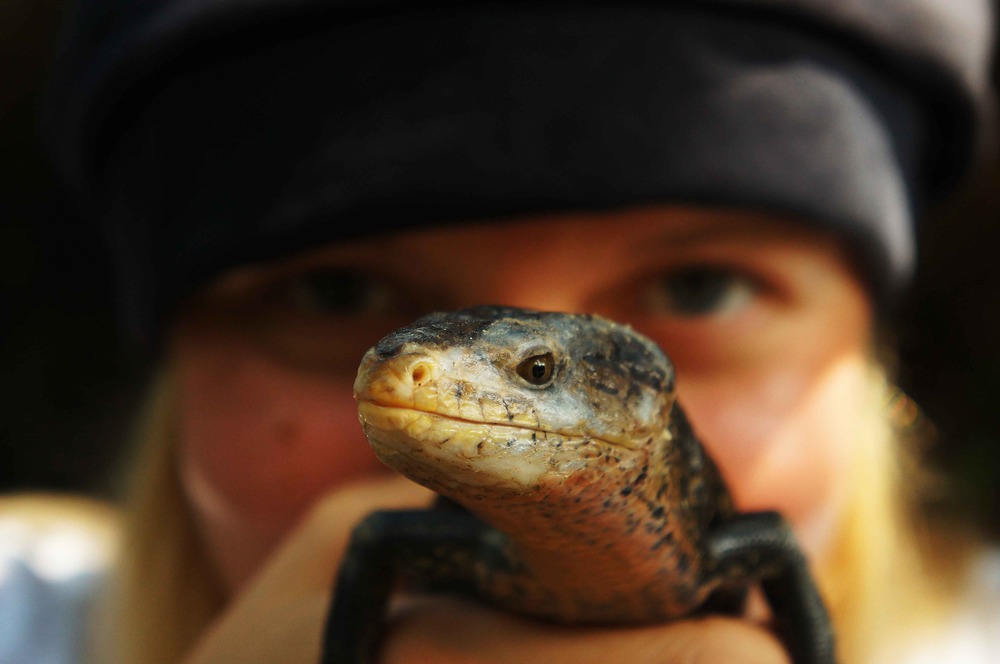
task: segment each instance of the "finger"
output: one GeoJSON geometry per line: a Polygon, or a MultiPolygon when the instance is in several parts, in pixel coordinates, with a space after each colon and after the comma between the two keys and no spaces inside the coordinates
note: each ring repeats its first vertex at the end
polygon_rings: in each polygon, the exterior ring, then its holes
{"type": "Polygon", "coordinates": [[[424,599],[408,602],[399,612],[382,650],[382,664],[411,664],[417,662],[475,662],[483,664],[539,664],[628,662],[632,664],[788,664],[789,659],[780,641],[767,630],[740,619],[724,617],[706,617],[653,626],[604,628],[564,627],[523,619],[459,600],[424,599]]]}

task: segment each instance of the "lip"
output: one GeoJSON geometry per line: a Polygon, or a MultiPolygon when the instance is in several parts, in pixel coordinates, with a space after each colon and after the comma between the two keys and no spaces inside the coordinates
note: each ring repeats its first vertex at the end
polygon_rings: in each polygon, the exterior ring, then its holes
{"type": "Polygon", "coordinates": [[[424,431],[431,429],[437,422],[443,428],[450,425],[456,429],[467,427],[470,432],[478,428],[484,431],[489,431],[489,438],[494,439],[504,438],[502,432],[507,431],[513,436],[519,436],[527,432],[546,438],[551,437],[565,440],[582,441],[586,440],[624,450],[633,451],[640,449],[645,441],[621,441],[582,435],[575,431],[552,430],[541,427],[532,427],[505,421],[474,420],[407,406],[387,405],[367,400],[359,400],[358,407],[359,417],[364,425],[373,427],[382,431],[397,431],[407,433],[409,438],[419,439],[418,422],[425,418],[428,424],[424,431]]]}
{"type": "MultiPolygon", "coordinates": [[[[489,439],[500,439],[515,436],[522,436],[527,432],[539,434],[569,437],[569,435],[505,422],[496,422],[463,418],[407,406],[388,405],[363,400],[358,403],[359,417],[366,429],[371,427],[383,432],[399,432],[409,439],[439,446],[451,442],[446,439],[436,441],[424,440],[420,436],[432,430],[441,431],[449,431],[466,436],[474,436],[477,430],[489,435],[489,439]],[[505,437],[504,432],[510,432],[505,437]]],[[[575,434],[573,438],[583,438],[575,434]]]]}

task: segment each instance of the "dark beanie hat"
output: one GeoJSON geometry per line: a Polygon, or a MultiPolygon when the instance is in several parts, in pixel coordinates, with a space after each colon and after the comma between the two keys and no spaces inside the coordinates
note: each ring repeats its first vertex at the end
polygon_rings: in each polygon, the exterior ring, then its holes
{"type": "Polygon", "coordinates": [[[120,278],[125,317],[132,331],[152,340],[179,299],[228,268],[297,251],[321,242],[421,225],[494,219],[528,213],[599,210],[672,203],[741,207],[776,212],[845,237],[876,300],[890,301],[914,270],[914,222],[928,204],[948,194],[975,163],[989,106],[988,79],[992,20],[988,0],[722,0],[639,2],[430,3],[381,0],[181,0],[137,3],[124,0],[89,0],[74,6],[53,78],[44,129],[59,169],[84,206],[105,227],[120,278]]]}

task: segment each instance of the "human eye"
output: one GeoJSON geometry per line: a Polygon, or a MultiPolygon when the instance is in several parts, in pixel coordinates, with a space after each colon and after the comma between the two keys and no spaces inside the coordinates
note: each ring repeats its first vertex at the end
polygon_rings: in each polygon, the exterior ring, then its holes
{"type": "Polygon", "coordinates": [[[760,290],[759,283],[750,276],[726,266],[696,265],[673,269],[651,280],[645,290],[643,301],[644,308],[651,313],[690,318],[734,314],[749,305],[760,290]]]}

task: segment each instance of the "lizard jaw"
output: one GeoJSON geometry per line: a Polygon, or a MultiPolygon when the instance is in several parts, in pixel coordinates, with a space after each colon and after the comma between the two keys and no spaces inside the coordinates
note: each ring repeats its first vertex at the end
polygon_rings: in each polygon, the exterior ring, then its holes
{"type": "Polygon", "coordinates": [[[388,406],[362,401],[359,405],[359,418],[365,433],[377,455],[389,466],[407,475],[418,474],[417,481],[436,490],[442,490],[444,484],[504,488],[520,493],[529,492],[544,482],[547,477],[564,477],[585,466],[587,456],[598,456],[602,441],[513,425],[471,421],[406,407],[388,406]]]}

